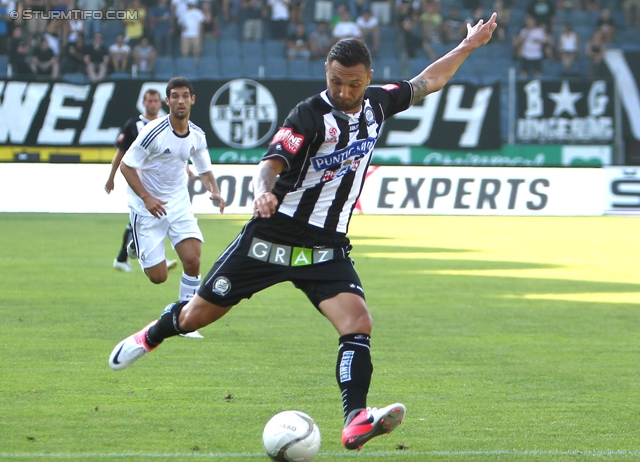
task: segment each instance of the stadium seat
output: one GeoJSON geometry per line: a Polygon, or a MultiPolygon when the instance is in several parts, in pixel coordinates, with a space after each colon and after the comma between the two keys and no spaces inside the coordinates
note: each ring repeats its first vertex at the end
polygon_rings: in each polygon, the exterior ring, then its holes
{"type": "Polygon", "coordinates": [[[224,78],[237,78],[242,77],[243,72],[242,69],[242,63],[238,55],[224,55],[219,59],[220,65],[220,76],[224,78]]]}
{"type": "Polygon", "coordinates": [[[271,40],[265,42],[265,46],[264,50],[266,58],[277,57],[285,57],[285,43],[281,41],[271,40]]]}
{"type": "Polygon", "coordinates": [[[6,78],[7,74],[7,68],[9,60],[7,55],[0,55],[0,78],[6,78]]]}
{"type": "Polygon", "coordinates": [[[297,58],[288,61],[288,73],[290,78],[295,79],[303,80],[311,78],[310,66],[309,59],[297,58]]]}
{"type": "Polygon", "coordinates": [[[315,79],[324,80],[326,76],[325,73],[325,59],[321,58],[319,59],[315,59],[310,61],[310,65],[311,77],[315,79]]]}
{"type": "Polygon", "coordinates": [[[265,69],[264,62],[261,56],[246,56],[243,60],[243,76],[256,79],[261,79],[265,77],[265,69]]]}
{"type": "Polygon", "coordinates": [[[154,77],[158,79],[164,80],[168,80],[175,76],[174,71],[173,57],[166,56],[162,56],[157,58],[154,64],[154,77]]]}
{"type": "Polygon", "coordinates": [[[217,58],[213,57],[202,57],[197,70],[197,77],[200,79],[216,79],[220,78],[220,66],[217,58]]]}
{"type": "Polygon", "coordinates": [[[195,58],[191,57],[176,57],[174,64],[174,73],[178,76],[182,76],[188,79],[193,79],[197,78],[197,66],[195,58]]]}
{"type": "Polygon", "coordinates": [[[208,39],[207,40],[203,40],[202,45],[202,56],[217,57],[218,55],[218,40],[208,39]]]}
{"type": "Polygon", "coordinates": [[[287,77],[287,62],[285,58],[281,57],[269,56],[265,63],[265,77],[271,79],[279,79],[287,77]]]}
{"type": "Polygon", "coordinates": [[[221,34],[220,38],[223,40],[236,40],[236,41],[240,38],[239,33],[239,29],[236,23],[226,23],[221,29],[221,34]]]}
{"type": "Polygon", "coordinates": [[[240,44],[236,39],[222,39],[218,41],[219,43],[219,58],[224,58],[234,56],[240,59],[241,55],[240,44]]]}
{"type": "Polygon", "coordinates": [[[62,75],[62,80],[65,82],[75,84],[88,84],[90,83],[90,79],[85,74],[79,73],[68,73],[62,75]]]}
{"type": "Polygon", "coordinates": [[[263,46],[262,42],[248,41],[244,41],[240,43],[240,51],[241,55],[240,56],[244,58],[249,57],[256,57],[263,58],[263,46]]]}

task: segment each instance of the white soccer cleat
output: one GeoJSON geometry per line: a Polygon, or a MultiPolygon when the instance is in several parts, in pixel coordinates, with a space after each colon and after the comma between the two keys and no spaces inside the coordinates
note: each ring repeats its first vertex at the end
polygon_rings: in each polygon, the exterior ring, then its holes
{"type": "Polygon", "coordinates": [[[135,246],[133,239],[131,239],[128,243],[126,248],[127,252],[129,258],[134,260],[138,258],[135,246]]]}
{"type": "Polygon", "coordinates": [[[352,450],[360,450],[364,444],[374,437],[384,434],[391,433],[397,426],[401,424],[406,412],[405,405],[396,403],[381,409],[371,408],[352,411],[347,418],[342,434],[342,442],[345,448],[352,450]]]}
{"type": "Polygon", "coordinates": [[[131,264],[127,261],[123,262],[120,262],[116,259],[114,259],[113,266],[116,270],[128,273],[132,272],[131,264]]]}
{"type": "Polygon", "coordinates": [[[187,338],[201,339],[205,337],[202,335],[196,330],[196,331],[191,332],[183,334],[180,334],[180,336],[187,338]]]}
{"type": "Polygon", "coordinates": [[[157,321],[153,321],[143,329],[121,341],[113,350],[109,359],[109,366],[114,370],[121,370],[126,368],[143,356],[157,347],[150,347],[146,342],[146,333],[151,326],[155,325],[157,321]]]}
{"type": "Polygon", "coordinates": [[[179,262],[175,259],[166,259],[166,265],[168,270],[171,270],[177,267],[178,263],[179,262]]]}

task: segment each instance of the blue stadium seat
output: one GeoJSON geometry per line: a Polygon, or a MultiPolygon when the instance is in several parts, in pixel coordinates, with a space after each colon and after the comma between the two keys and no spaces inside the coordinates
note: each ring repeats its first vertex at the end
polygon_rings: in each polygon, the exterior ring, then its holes
{"type": "Polygon", "coordinates": [[[0,55],[0,78],[6,78],[7,74],[7,68],[9,60],[7,55],[0,55]]]}
{"type": "Polygon", "coordinates": [[[319,59],[315,59],[310,61],[310,65],[311,77],[315,79],[322,80],[326,79],[325,68],[325,59],[321,58],[319,59]]]}
{"type": "Polygon", "coordinates": [[[310,66],[309,59],[297,58],[295,59],[289,60],[288,65],[289,78],[303,80],[311,78],[310,66]]]}
{"type": "Polygon", "coordinates": [[[202,56],[210,56],[217,57],[218,55],[218,45],[217,40],[207,39],[202,41],[202,56]]]}
{"type": "Polygon", "coordinates": [[[90,83],[90,79],[85,74],[79,73],[68,73],[62,75],[62,80],[65,82],[75,84],[88,84],[90,83]]]}
{"type": "Polygon", "coordinates": [[[222,39],[218,41],[219,43],[219,58],[222,58],[234,56],[240,59],[241,55],[240,44],[236,39],[222,39]]]}
{"type": "Polygon", "coordinates": [[[269,56],[265,62],[265,77],[271,79],[281,79],[287,77],[287,60],[283,57],[269,56]]]}
{"type": "Polygon", "coordinates": [[[262,42],[248,41],[240,42],[241,57],[245,58],[248,57],[256,57],[263,58],[263,46],[262,42]]]}
{"type": "Polygon", "coordinates": [[[378,81],[394,81],[402,79],[402,71],[400,63],[398,59],[394,58],[381,58],[374,61],[374,70],[376,70],[376,74],[378,81]]]}
{"type": "Polygon", "coordinates": [[[193,79],[197,78],[197,66],[195,58],[191,57],[176,57],[174,64],[174,73],[178,76],[182,76],[188,79],[193,79]]]}
{"type": "Polygon", "coordinates": [[[197,77],[200,79],[216,79],[220,78],[220,66],[217,58],[213,57],[202,57],[197,70],[197,77]]]}
{"type": "Polygon", "coordinates": [[[228,40],[232,39],[237,41],[240,38],[238,25],[234,23],[226,23],[221,29],[221,34],[220,38],[223,40],[228,40]]]}
{"type": "Polygon", "coordinates": [[[281,41],[271,40],[265,42],[264,48],[265,56],[266,58],[277,57],[285,57],[285,43],[281,41]]]}
{"type": "Polygon", "coordinates": [[[265,67],[264,62],[261,56],[247,56],[243,58],[243,75],[248,78],[261,79],[265,77],[265,67]]]}
{"type": "Polygon", "coordinates": [[[175,76],[174,69],[173,58],[166,56],[162,56],[157,58],[154,64],[154,77],[161,80],[168,80],[175,76]]]}
{"type": "Polygon", "coordinates": [[[238,55],[224,55],[219,59],[220,65],[220,76],[224,78],[237,78],[242,77],[243,72],[242,69],[242,63],[238,55]]]}

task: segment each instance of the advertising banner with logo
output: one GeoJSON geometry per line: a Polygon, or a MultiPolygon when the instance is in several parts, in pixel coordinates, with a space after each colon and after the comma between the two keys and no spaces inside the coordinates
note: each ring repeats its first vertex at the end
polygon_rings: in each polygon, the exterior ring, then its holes
{"type": "Polygon", "coordinates": [[[584,144],[613,144],[615,132],[614,113],[614,89],[613,82],[602,80],[566,80],[533,80],[526,82],[517,82],[517,102],[516,143],[584,144]]]}
{"type": "MultiPolygon", "coordinates": [[[[58,82],[27,82],[0,80],[0,145],[43,147],[88,147],[113,146],[121,127],[127,119],[145,110],[140,103],[145,91],[150,88],[158,90],[164,98],[166,82],[147,82],[131,80],[106,81],[93,85],[80,85],[58,82]]],[[[230,81],[193,81],[197,101],[192,109],[191,120],[205,131],[209,145],[212,149],[227,149],[248,150],[266,146],[291,109],[300,101],[323,90],[326,84],[321,81],[256,81],[248,79],[238,79],[230,81]]],[[[440,92],[431,95],[424,101],[385,123],[378,146],[427,146],[439,149],[498,149],[501,145],[499,111],[499,84],[482,87],[466,84],[452,84],[440,92]]]]}
{"type": "Polygon", "coordinates": [[[605,168],[606,180],[605,213],[613,215],[640,215],[640,167],[609,167],[605,168]]]}
{"type": "Polygon", "coordinates": [[[620,49],[610,49],[605,52],[605,61],[616,83],[619,98],[622,109],[623,129],[626,151],[626,163],[636,165],[640,163],[640,51],[624,51],[620,49]]]}
{"type": "MultiPolygon", "coordinates": [[[[355,213],[376,214],[451,215],[603,215],[605,208],[606,172],[614,176],[626,173],[602,168],[529,168],[507,167],[500,168],[446,167],[382,167],[370,167],[355,213]]],[[[103,187],[111,166],[104,164],[0,164],[0,212],[105,213],[128,213],[126,185],[122,175],[117,175],[114,191],[107,196],[103,187]]],[[[217,165],[215,174],[227,204],[225,214],[251,214],[253,195],[251,183],[256,167],[249,165],[217,165]]],[[[619,204],[632,209],[639,206],[640,186],[635,178],[630,177],[623,182],[612,183],[615,192],[609,199],[609,208],[616,208],[619,204]]],[[[198,178],[189,184],[194,212],[200,214],[214,214],[218,212],[198,178]]]]}

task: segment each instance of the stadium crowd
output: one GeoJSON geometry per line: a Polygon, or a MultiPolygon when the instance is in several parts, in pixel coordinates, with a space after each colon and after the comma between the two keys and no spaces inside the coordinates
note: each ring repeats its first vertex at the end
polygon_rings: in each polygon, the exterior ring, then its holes
{"type": "Polygon", "coordinates": [[[491,44],[471,58],[465,78],[506,78],[506,69],[515,65],[521,77],[583,76],[595,78],[607,75],[602,56],[608,47],[640,48],[640,0],[634,0],[401,0],[0,0],[0,77],[27,79],[60,79],[71,82],[84,83],[117,78],[151,78],[166,79],[179,74],[191,79],[245,77],[262,78],[324,78],[323,61],[330,46],[343,37],[357,37],[367,42],[374,56],[374,68],[388,79],[403,78],[413,74],[454,47],[466,33],[466,25],[497,11],[499,27],[491,44]],[[117,12],[124,19],[104,19],[107,11],[117,12]]]}

